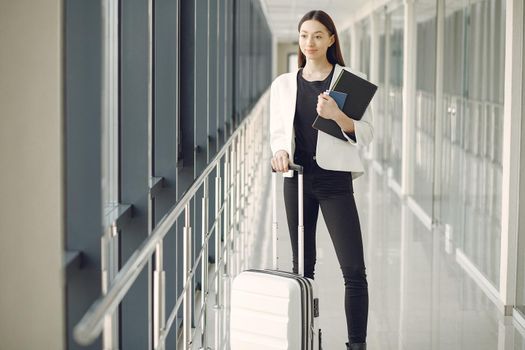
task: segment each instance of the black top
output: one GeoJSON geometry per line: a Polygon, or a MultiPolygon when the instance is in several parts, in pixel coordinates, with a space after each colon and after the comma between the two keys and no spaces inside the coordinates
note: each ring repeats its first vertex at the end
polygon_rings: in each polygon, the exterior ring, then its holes
{"type": "Polygon", "coordinates": [[[334,64],[332,70],[324,80],[320,81],[308,81],[303,78],[302,73],[302,68],[298,71],[297,78],[297,94],[296,107],[294,119],[295,141],[295,149],[294,162],[301,164],[309,163],[313,159],[316,150],[317,136],[318,130],[311,126],[317,116],[316,108],[318,95],[328,89],[329,89],[335,66],[334,64]]]}

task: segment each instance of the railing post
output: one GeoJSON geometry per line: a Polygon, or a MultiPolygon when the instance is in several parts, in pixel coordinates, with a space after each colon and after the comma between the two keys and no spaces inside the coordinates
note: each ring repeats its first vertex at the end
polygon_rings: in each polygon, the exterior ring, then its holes
{"type": "Polygon", "coordinates": [[[248,132],[246,142],[245,157],[246,161],[245,172],[246,170],[244,191],[245,195],[245,204],[246,208],[244,217],[245,227],[245,240],[243,248],[244,253],[244,257],[242,269],[244,270],[248,268],[247,260],[249,244],[253,236],[251,230],[253,226],[253,204],[256,198],[256,193],[251,191],[252,187],[251,186],[253,180],[252,155],[254,151],[253,143],[254,143],[257,137],[253,131],[254,125],[253,121],[247,126],[248,132]]]}
{"type": "Polygon", "coordinates": [[[246,126],[245,148],[243,153],[245,161],[244,169],[243,204],[244,209],[243,216],[243,242],[242,249],[243,255],[241,271],[247,269],[247,249],[250,236],[249,233],[252,227],[250,224],[252,216],[251,213],[252,206],[250,204],[255,198],[256,193],[250,193],[251,171],[251,156],[249,152],[252,150],[251,146],[254,140],[254,136],[252,132],[253,128],[253,121],[246,126]],[[248,196],[253,197],[249,200],[248,196]]]}
{"type": "Polygon", "coordinates": [[[224,278],[228,278],[230,274],[230,265],[229,261],[230,255],[229,234],[230,226],[230,207],[231,203],[230,182],[230,174],[231,170],[230,159],[230,150],[226,150],[225,156],[224,177],[224,194],[225,198],[224,209],[224,236],[225,254],[223,262],[224,274],[224,278]]]}
{"type": "Polygon", "coordinates": [[[215,195],[215,215],[216,219],[215,238],[215,313],[215,350],[220,349],[221,339],[221,321],[222,303],[221,305],[223,276],[222,259],[222,223],[220,211],[222,203],[222,196],[221,167],[219,161],[216,168],[215,195]]]}
{"type": "Polygon", "coordinates": [[[235,266],[236,270],[235,276],[240,273],[241,265],[243,237],[244,233],[242,223],[242,214],[244,210],[243,205],[243,189],[244,181],[243,183],[244,171],[244,149],[245,131],[245,127],[242,127],[238,142],[237,166],[236,187],[236,231],[235,240],[236,262],[235,266]]]}
{"type": "Polygon", "coordinates": [[[201,338],[201,349],[207,349],[206,329],[207,327],[207,312],[206,308],[208,296],[208,277],[209,255],[209,246],[207,240],[206,240],[209,232],[208,221],[208,197],[209,199],[208,190],[208,177],[204,182],[204,186],[202,202],[202,233],[203,251],[201,265],[202,284],[201,293],[201,307],[202,313],[201,338]]]}
{"type": "Polygon", "coordinates": [[[159,339],[165,326],[165,272],[163,269],[163,242],[157,244],[155,254],[155,269],[153,275],[153,345],[155,350],[162,350],[165,346],[159,346],[159,339]]]}
{"type": "Polygon", "coordinates": [[[248,184],[247,185],[248,174],[249,158],[247,154],[248,147],[247,147],[249,127],[249,122],[244,128],[243,140],[242,145],[242,179],[241,196],[242,200],[241,225],[241,264],[239,267],[239,272],[245,268],[246,264],[246,247],[248,226],[246,222],[247,212],[247,206],[248,202],[247,198],[248,194],[247,188],[248,184]]]}
{"type": "MultiPolygon", "coordinates": [[[[183,279],[186,283],[191,273],[192,259],[191,223],[190,208],[190,202],[188,202],[185,207],[185,221],[183,243],[183,279]]],[[[184,350],[191,350],[192,344],[191,334],[192,318],[192,303],[191,296],[193,288],[192,285],[192,279],[187,282],[188,286],[184,286],[185,288],[183,306],[183,342],[184,350]]]]}
{"type": "Polygon", "coordinates": [[[238,148],[238,135],[232,144],[231,169],[229,181],[229,186],[231,190],[230,197],[230,211],[228,241],[228,246],[230,251],[229,255],[228,268],[230,280],[235,277],[234,261],[235,255],[235,236],[234,232],[236,227],[235,224],[235,219],[237,204],[236,200],[237,198],[237,190],[236,186],[237,170],[238,158],[237,160],[238,148]]]}
{"type": "Polygon", "coordinates": [[[235,184],[236,191],[236,195],[235,226],[235,230],[234,234],[235,242],[234,248],[236,253],[235,267],[236,271],[235,276],[239,273],[240,266],[241,248],[241,236],[242,234],[240,225],[241,219],[242,206],[241,203],[242,179],[242,150],[244,135],[244,128],[242,128],[240,134],[238,138],[237,146],[237,156],[235,184]]]}
{"type": "MultiPolygon", "coordinates": [[[[116,224],[114,221],[108,230],[106,230],[106,234],[102,236],[101,243],[102,287],[102,293],[105,295],[108,291],[110,284],[115,277],[118,271],[118,229],[116,224]]],[[[103,350],[117,350],[119,346],[118,329],[119,325],[117,313],[113,313],[104,317],[103,334],[103,350]]]]}
{"type": "Polygon", "coordinates": [[[252,146],[255,136],[252,131],[253,129],[253,122],[247,126],[247,136],[245,140],[245,149],[244,154],[245,154],[244,197],[244,205],[245,209],[243,217],[244,227],[245,227],[244,231],[243,256],[243,264],[242,268],[243,270],[247,268],[247,260],[248,252],[247,250],[250,236],[251,226],[250,224],[251,220],[251,212],[252,206],[250,205],[256,197],[256,193],[250,192],[252,178],[251,157],[249,152],[253,150],[252,146]],[[253,198],[249,198],[250,195],[253,198]]]}

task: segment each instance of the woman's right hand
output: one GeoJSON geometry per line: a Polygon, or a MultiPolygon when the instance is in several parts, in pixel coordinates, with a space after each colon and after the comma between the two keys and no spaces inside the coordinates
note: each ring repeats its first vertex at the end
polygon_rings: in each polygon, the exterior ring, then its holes
{"type": "Polygon", "coordinates": [[[271,160],[271,164],[273,169],[277,172],[286,172],[288,171],[289,157],[288,152],[284,150],[280,150],[276,152],[275,152],[274,156],[271,160]]]}

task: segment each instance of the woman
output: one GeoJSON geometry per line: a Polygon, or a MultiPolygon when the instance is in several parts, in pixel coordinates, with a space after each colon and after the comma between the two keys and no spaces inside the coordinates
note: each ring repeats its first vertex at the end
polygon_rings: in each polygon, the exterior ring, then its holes
{"type": "Polygon", "coordinates": [[[284,194],[286,211],[293,251],[293,271],[297,273],[298,248],[297,225],[298,220],[297,205],[297,177],[287,168],[290,161],[304,166],[304,188],[305,276],[313,278],[316,259],[316,224],[320,207],[333,243],[344,278],[345,290],[345,309],[349,341],[346,345],[347,349],[366,349],[366,340],[368,309],[368,289],[359,219],[353,195],[352,180],[365,172],[358,151],[358,146],[366,146],[371,142],[373,130],[366,113],[361,120],[353,120],[339,109],[334,99],[323,92],[332,86],[341,69],[345,69],[336,29],[332,20],[324,11],[310,11],[299,21],[299,71],[285,74],[276,78],[271,86],[270,129],[271,146],[273,155],[272,166],[276,171],[284,173],[284,194]],[[317,115],[335,121],[341,128],[341,132],[348,141],[344,141],[323,132],[319,132],[311,126],[317,115]]]}

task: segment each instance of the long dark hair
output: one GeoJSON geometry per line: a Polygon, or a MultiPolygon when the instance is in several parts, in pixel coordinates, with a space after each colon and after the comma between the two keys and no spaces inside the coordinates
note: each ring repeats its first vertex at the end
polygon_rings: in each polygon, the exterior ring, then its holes
{"type": "MultiPolygon", "coordinates": [[[[328,14],[321,10],[312,10],[305,14],[298,24],[298,32],[300,32],[301,25],[308,20],[314,20],[318,21],[324,25],[328,30],[330,35],[334,34],[335,42],[328,49],[326,54],[328,61],[332,64],[338,64],[342,66],[345,66],[339,43],[339,40],[336,28],[334,22],[328,14]]],[[[298,67],[303,68],[306,63],[306,57],[298,46],[298,67]]]]}

